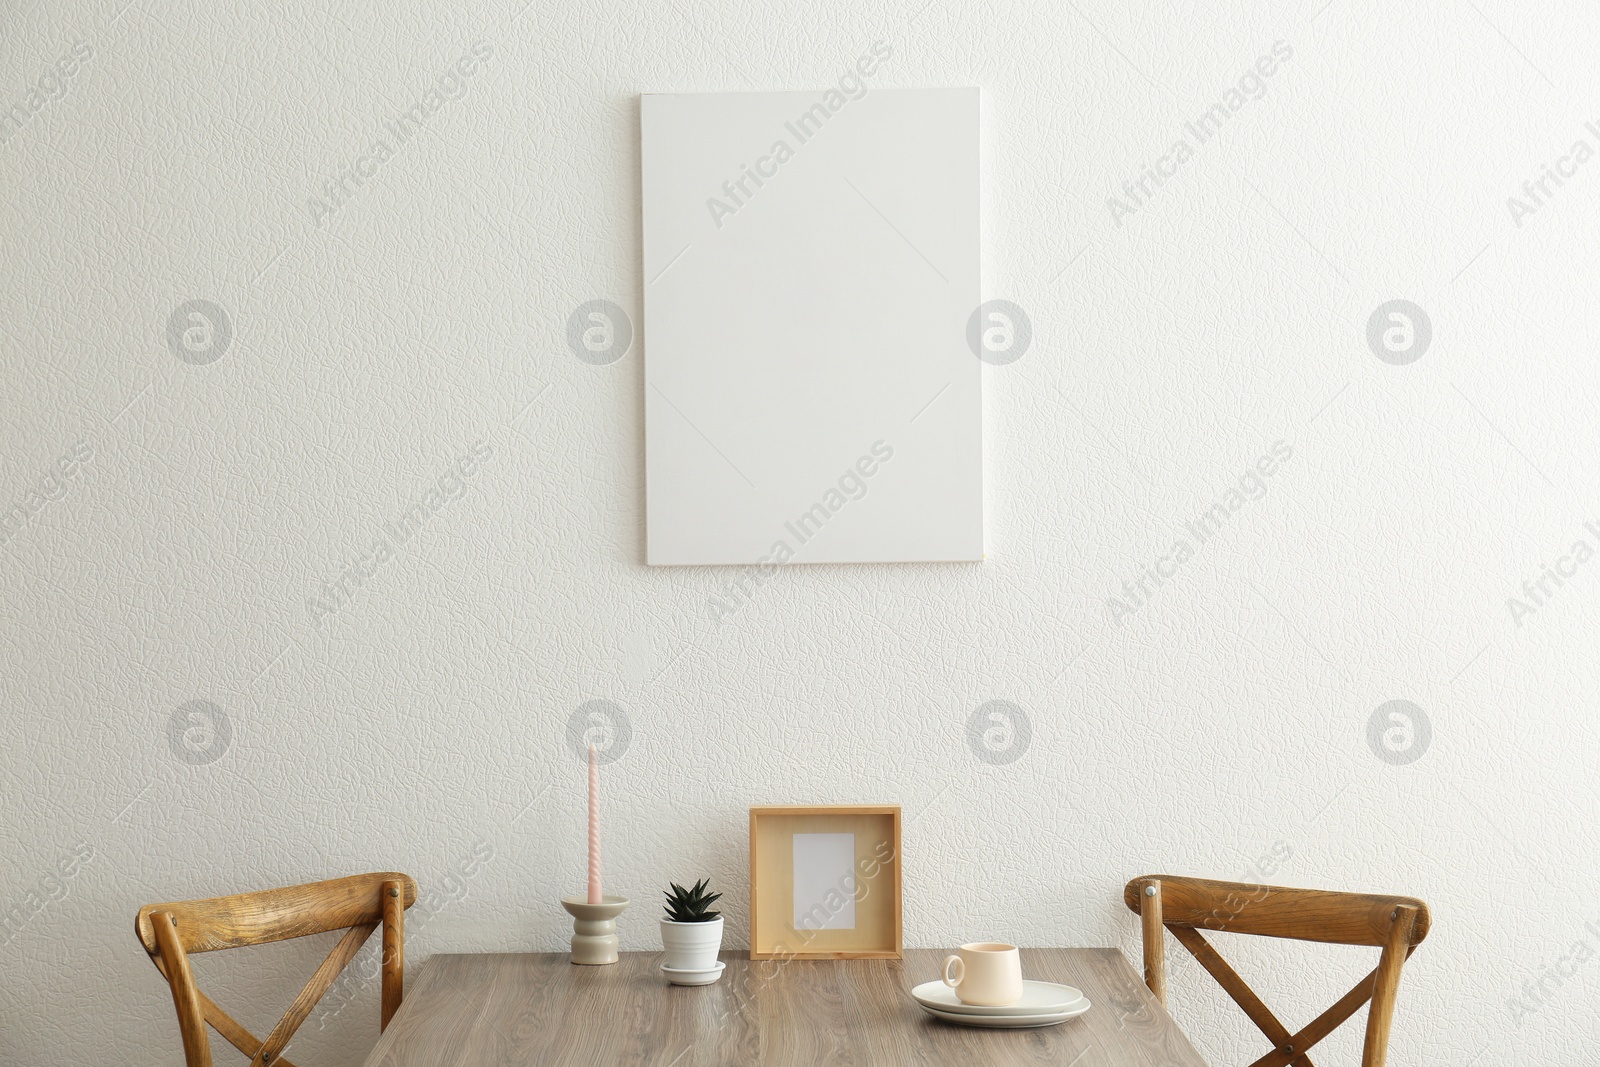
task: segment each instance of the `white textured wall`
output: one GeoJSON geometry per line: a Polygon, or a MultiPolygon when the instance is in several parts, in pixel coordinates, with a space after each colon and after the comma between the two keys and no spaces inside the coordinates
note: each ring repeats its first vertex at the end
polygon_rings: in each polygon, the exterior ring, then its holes
{"type": "MultiPolygon", "coordinates": [[[[581,793],[567,722],[590,699],[623,708],[632,739],[606,772],[610,884],[640,902],[622,923],[626,948],[655,946],[652,899],[665,880],[712,876],[743,939],[746,806],[766,802],[899,802],[906,808],[906,940],[929,947],[977,936],[1137,948],[1121,884],[1150,869],[1418,894],[1434,906],[1435,932],[1405,972],[1393,1063],[1589,1062],[1600,1034],[1594,755],[1600,568],[1570,546],[1600,547],[1595,362],[1599,158],[1532,199],[1521,188],[1583,141],[1600,148],[1600,20],[1576,0],[1529,9],[1500,0],[1001,4],[842,2],[656,6],[611,3],[306,5],[33,0],[0,33],[0,216],[0,508],[0,647],[3,657],[0,1062],[177,1064],[172,1006],[130,931],[139,904],[395,867],[422,883],[409,952],[559,947],[571,926],[553,902],[580,884],[581,793]],[[638,317],[637,93],[822,87],[880,38],[893,48],[875,85],[982,85],[985,95],[985,292],[1025,307],[1036,337],[1024,359],[985,370],[991,559],[982,565],[789,568],[718,623],[707,606],[733,572],[642,567],[641,346],[607,366],[579,361],[565,345],[569,313],[606,298],[638,317]],[[1292,454],[1190,559],[1113,622],[1108,605],[1280,441],[1292,454]],[[1251,99],[1136,203],[1123,192],[1278,42],[1291,53],[1251,99]],[[1379,360],[1365,338],[1373,310],[1397,298],[1426,309],[1432,344],[1409,366],[1379,360]],[[1368,745],[1368,719],[1388,700],[1412,700],[1432,725],[1419,759],[1397,764],[1368,745]],[[1023,709],[1032,735],[1013,762],[969,740],[968,717],[992,699],[1023,709]],[[192,299],[224,309],[232,340],[199,353],[169,344],[169,318],[192,299]],[[385,130],[465,55],[472,71],[408,141],[385,130]],[[383,529],[422,500],[427,519],[388,559],[370,554],[383,529]],[[1524,615],[1506,601],[1558,564],[1573,573],[1524,615]],[[168,730],[192,700],[226,716],[223,732],[168,730]]],[[[1294,1026],[1335,997],[1374,956],[1266,943],[1238,947],[1238,964],[1294,1026]]],[[[325,946],[298,944],[198,961],[219,1002],[266,1027],[325,946]]],[[[1175,1013],[1217,1064],[1252,1060],[1264,1045],[1194,965],[1173,978],[1175,1013]]],[[[300,1063],[357,1064],[376,1034],[376,987],[358,982],[295,1043],[300,1063]]],[[[1355,1062],[1357,1034],[1318,1060],[1355,1062]]]]}

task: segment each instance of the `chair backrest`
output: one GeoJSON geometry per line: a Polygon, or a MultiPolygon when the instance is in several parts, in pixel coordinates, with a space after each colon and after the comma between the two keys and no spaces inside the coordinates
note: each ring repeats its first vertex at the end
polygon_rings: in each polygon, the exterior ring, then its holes
{"type": "Polygon", "coordinates": [[[383,925],[381,1025],[386,1028],[403,997],[403,912],[416,902],[417,884],[407,875],[389,872],[366,874],[298,886],[207,899],[147,905],[137,913],[136,935],[172,989],[188,1067],[213,1067],[207,1023],[251,1059],[251,1067],[294,1067],[282,1054],[288,1042],[373,930],[383,925]],[[342,929],[347,931],[318,968],[264,1041],[257,1038],[197,989],[189,960],[189,954],[262,944],[342,929]]]}
{"type": "Polygon", "coordinates": [[[1166,1003],[1164,932],[1170,930],[1241,1007],[1276,1047],[1250,1067],[1314,1067],[1306,1052],[1370,1000],[1362,1067],[1384,1067],[1402,964],[1429,933],[1430,917],[1425,902],[1411,897],[1332,892],[1152,874],[1129,881],[1123,895],[1128,908],[1141,916],[1146,982],[1161,1002],[1166,1003]],[[1330,1008],[1296,1033],[1290,1033],[1201,933],[1201,929],[1321,942],[1382,948],[1378,966],[1330,1008]]]}

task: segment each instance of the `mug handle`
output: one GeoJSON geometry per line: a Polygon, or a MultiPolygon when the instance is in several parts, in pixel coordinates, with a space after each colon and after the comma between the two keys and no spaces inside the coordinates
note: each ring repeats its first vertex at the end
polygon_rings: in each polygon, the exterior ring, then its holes
{"type": "Polygon", "coordinates": [[[964,960],[958,955],[949,955],[945,960],[941,977],[944,984],[954,989],[965,979],[965,967],[964,960]],[[950,975],[952,963],[959,970],[956,978],[952,980],[950,975]]]}

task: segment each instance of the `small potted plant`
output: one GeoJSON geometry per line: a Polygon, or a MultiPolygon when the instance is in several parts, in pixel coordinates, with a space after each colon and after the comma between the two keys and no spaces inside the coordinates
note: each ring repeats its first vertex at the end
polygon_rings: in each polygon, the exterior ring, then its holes
{"type": "Polygon", "coordinates": [[[717,980],[724,966],[717,958],[723,933],[723,919],[718,911],[710,910],[711,905],[720,898],[721,893],[708,893],[708,879],[702,879],[689,890],[673,882],[666,894],[665,915],[660,924],[666,959],[662,969],[670,979],[681,984],[708,984],[717,980]]]}

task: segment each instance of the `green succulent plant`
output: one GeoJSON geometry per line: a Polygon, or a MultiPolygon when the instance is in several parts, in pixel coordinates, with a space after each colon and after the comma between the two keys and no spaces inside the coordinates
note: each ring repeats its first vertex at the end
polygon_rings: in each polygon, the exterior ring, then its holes
{"type": "Polygon", "coordinates": [[[686,889],[676,883],[669,883],[672,889],[665,893],[666,901],[665,911],[668,919],[675,922],[709,922],[719,917],[720,912],[708,910],[713,902],[720,898],[721,893],[706,893],[709,879],[702,879],[691,889],[686,889]]]}

